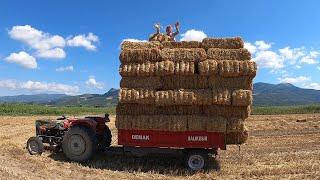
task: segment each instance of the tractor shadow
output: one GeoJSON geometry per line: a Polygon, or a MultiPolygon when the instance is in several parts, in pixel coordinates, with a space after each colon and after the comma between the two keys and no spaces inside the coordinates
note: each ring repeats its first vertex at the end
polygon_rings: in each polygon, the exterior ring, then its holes
{"type": "MultiPolygon", "coordinates": [[[[88,161],[80,164],[83,166],[96,169],[104,169],[116,171],[120,171],[132,173],[141,172],[149,172],[161,174],[166,175],[170,175],[181,176],[192,175],[193,173],[188,171],[185,167],[184,157],[180,156],[175,156],[177,157],[162,155],[152,155],[140,157],[133,156],[129,154],[124,154],[102,153],[96,153],[92,159],[88,161]]],[[[208,169],[204,172],[216,171],[220,171],[220,165],[219,161],[212,157],[208,160],[210,161],[208,169]]],[[[52,152],[49,157],[57,161],[66,162],[70,162],[65,157],[62,152],[52,152]]]]}

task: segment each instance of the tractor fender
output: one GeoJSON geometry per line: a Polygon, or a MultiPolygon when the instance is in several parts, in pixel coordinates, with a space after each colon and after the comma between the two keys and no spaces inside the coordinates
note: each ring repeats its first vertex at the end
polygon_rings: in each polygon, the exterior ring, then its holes
{"type": "Polygon", "coordinates": [[[88,119],[78,120],[80,119],[76,120],[71,120],[73,119],[66,121],[64,123],[64,128],[68,129],[72,127],[77,125],[78,126],[80,125],[91,129],[95,132],[96,132],[97,126],[97,122],[93,120],[88,119]]]}

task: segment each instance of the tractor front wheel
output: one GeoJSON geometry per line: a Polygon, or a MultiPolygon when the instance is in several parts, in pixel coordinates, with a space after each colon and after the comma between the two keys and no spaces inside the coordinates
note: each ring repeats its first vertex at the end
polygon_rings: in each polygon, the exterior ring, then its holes
{"type": "Polygon", "coordinates": [[[92,156],[96,150],[97,144],[97,139],[95,135],[95,133],[92,129],[82,126],[74,126],[69,129],[64,136],[62,144],[62,147],[63,151],[67,158],[73,161],[81,162],[89,160],[92,156]]]}
{"type": "Polygon", "coordinates": [[[44,152],[44,147],[43,143],[40,139],[39,137],[30,137],[27,142],[27,148],[28,152],[32,155],[41,154],[44,152]]]}

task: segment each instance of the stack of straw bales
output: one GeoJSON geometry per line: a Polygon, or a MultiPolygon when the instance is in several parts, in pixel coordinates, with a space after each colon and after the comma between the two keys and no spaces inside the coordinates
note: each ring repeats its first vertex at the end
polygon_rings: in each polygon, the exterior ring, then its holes
{"type": "Polygon", "coordinates": [[[255,62],[250,61],[251,56],[248,50],[243,48],[243,42],[241,38],[206,38],[201,42],[122,42],[120,58],[121,63],[120,70],[121,80],[120,101],[117,107],[117,112],[116,125],[118,129],[130,129],[169,131],[197,131],[218,132],[225,133],[227,144],[240,144],[246,141],[248,134],[244,124],[250,113],[250,107],[252,103],[252,79],[255,77],[257,68],[255,62]]]}

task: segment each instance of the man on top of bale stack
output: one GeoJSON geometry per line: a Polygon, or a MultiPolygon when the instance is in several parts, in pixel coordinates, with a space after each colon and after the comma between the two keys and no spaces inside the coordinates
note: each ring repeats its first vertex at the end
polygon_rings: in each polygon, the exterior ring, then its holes
{"type": "Polygon", "coordinates": [[[173,32],[171,24],[170,26],[169,24],[166,28],[166,35],[164,35],[164,34],[160,32],[160,28],[161,28],[160,24],[158,23],[154,25],[156,29],[156,33],[153,34],[149,37],[149,41],[157,41],[161,42],[166,41],[175,41],[175,36],[179,34],[179,26],[180,26],[179,22],[176,22],[175,26],[176,30],[176,32],[173,32]]]}

